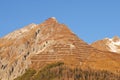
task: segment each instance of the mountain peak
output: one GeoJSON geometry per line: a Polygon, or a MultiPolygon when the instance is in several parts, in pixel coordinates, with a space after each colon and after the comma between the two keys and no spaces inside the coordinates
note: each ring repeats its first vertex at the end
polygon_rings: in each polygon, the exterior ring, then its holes
{"type": "Polygon", "coordinates": [[[48,20],[52,21],[57,22],[57,19],[55,17],[51,17],[46,20],[48,20]]]}
{"type": "Polygon", "coordinates": [[[120,40],[120,38],[117,36],[115,36],[111,39],[115,42],[116,42],[120,40]]]}
{"type": "Polygon", "coordinates": [[[48,18],[45,22],[46,23],[57,23],[58,22],[56,18],[54,17],[50,17],[52,18],[48,18]]]}
{"type": "Polygon", "coordinates": [[[51,17],[53,19],[57,19],[55,17],[51,17]]]}

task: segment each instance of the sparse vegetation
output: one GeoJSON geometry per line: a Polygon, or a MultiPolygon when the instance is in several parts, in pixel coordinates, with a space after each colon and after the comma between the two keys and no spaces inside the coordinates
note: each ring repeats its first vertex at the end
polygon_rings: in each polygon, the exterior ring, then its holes
{"type": "Polygon", "coordinates": [[[14,80],[120,80],[120,75],[117,75],[107,71],[98,71],[90,69],[83,70],[79,68],[72,69],[64,64],[65,63],[59,62],[51,64],[50,64],[45,67],[39,71],[37,72],[34,70],[30,69],[26,71],[26,73],[19,77],[14,80]]]}
{"type": "Polygon", "coordinates": [[[28,69],[27,71],[26,69],[26,73],[19,77],[13,80],[32,80],[32,76],[36,73],[36,71],[32,69],[28,69]]]}

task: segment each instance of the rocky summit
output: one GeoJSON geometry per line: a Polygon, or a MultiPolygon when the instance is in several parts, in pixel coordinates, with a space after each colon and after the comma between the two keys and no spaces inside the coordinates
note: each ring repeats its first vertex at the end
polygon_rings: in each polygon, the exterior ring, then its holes
{"type": "MultiPolygon", "coordinates": [[[[95,47],[88,44],[74,34],[65,24],[61,24],[53,17],[44,21],[43,23],[39,24],[31,24],[21,29],[15,31],[9,34],[4,37],[0,38],[0,79],[3,80],[13,80],[19,76],[23,75],[26,71],[26,70],[30,68],[32,69],[39,70],[48,64],[56,62],[63,62],[68,66],[72,68],[74,68],[76,67],[84,69],[89,68],[96,70],[105,70],[116,74],[120,74],[120,54],[115,54],[112,52],[106,51],[99,49],[95,48],[95,47]]],[[[107,47],[103,45],[99,46],[102,47],[107,47]]],[[[112,42],[114,41],[112,40],[108,40],[112,42]]]]}

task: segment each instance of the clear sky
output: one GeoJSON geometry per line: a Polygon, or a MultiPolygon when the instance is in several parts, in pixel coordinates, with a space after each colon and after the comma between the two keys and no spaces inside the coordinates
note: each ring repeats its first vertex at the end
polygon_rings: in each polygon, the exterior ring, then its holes
{"type": "Polygon", "coordinates": [[[120,36],[120,0],[0,0],[0,37],[4,36],[9,33],[15,30],[27,25],[31,23],[35,23],[38,24],[50,17],[56,17],[59,22],[62,23],[66,24],[72,31],[85,41],[89,43],[93,42],[97,40],[102,39],[106,37],[110,37],[110,38],[116,35],[120,36]]]}

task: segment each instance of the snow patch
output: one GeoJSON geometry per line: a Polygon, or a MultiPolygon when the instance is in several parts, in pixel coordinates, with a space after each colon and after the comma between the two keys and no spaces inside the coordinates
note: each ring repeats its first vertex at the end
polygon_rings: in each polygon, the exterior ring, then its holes
{"type": "Polygon", "coordinates": [[[120,39],[116,41],[113,41],[113,39],[108,39],[108,43],[107,44],[110,49],[110,51],[115,52],[120,52],[120,49],[117,47],[120,46],[120,39]]]}

